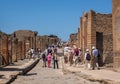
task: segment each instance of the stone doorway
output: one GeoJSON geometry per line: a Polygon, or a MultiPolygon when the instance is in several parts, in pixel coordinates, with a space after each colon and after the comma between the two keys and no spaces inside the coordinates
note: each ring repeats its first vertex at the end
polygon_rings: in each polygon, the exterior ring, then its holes
{"type": "Polygon", "coordinates": [[[102,66],[103,64],[103,32],[96,32],[96,47],[99,51],[100,56],[99,56],[98,60],[99,58],[99,65],[102,66]]]}

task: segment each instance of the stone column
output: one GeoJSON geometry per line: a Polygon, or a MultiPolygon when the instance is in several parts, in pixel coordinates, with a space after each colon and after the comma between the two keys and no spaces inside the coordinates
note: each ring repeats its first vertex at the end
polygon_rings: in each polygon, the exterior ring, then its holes
{"type": "Polygon", "coordinates": [[[13,63],[12,60],[12,40],[9,34],[8,43],[8,52],[9,62],[10,64],[13,63]]]}
{"type": "Polygon", "coordinates": [[[113,60],[114,64],[114,66],[113,64],[114,68],[120,68],[120,0],[112,0],[112,10],[113,8],[112,13],[112,18],[113,32],[113,52],[114,56],[113,54],[114,58],[114,62],[113,60]]]}
{"type": "Polygon", "coordinates": [[[17,62],[17,48],[18,38],[17,40],[15,33],[14,36],[12,40],[12,58],[13,62],[17,62]]]}

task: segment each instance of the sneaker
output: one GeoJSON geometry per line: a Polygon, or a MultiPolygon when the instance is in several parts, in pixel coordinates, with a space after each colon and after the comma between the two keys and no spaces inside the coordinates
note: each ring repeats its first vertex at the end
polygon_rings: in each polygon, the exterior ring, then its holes
{"type": "Polygon", "coordinates": [[[96,68],[99,70],[100,70],[100,68],[96,68]]]}

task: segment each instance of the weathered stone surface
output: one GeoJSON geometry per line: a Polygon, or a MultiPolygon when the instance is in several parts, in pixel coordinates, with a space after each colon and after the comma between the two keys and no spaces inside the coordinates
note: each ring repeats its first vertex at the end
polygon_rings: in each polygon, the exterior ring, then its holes
{"type": "Polygon", "coordinates": [[[17,62],[18,60],[22,60],[26,58],[27,58],[26,53],[30,48],[34,48],[36,51],[38,47],[39,48],[42,50],[42,51],[46,49],[47,46],[48,48],[48,46],[57,44],[57,43],[60,39],[56,36],[55,35],[45,36],[37,36],[37,32],[36,31],[26,30],[19,30],[14,32],[10,35],[6,34],[2,32],[0,32],[0,55],[1,53],[0,61],[0,65],[7,65],[11,63],[17,62]]]}
{"type": "Polygon", "coordinates": [[[57,43],[60,39],[56,36],[52,35],[50,36],[44,35],[46,36],[38,36],[37,39],[37,46],[39,49],[40,47],[42,51],[46,49],[47,47],[52,45],[56,45],[57,43]]]}
{"type": "Polygon", "coordinates": [[[78,46],[83,50],[83,54],[84,54],[86,49],[88,48],[90,51],[93,45],[94,46],[99,49],[101,55],[103,60],[101,60],[105,62],[103,63],[109,63],[113,62],[112,55],[113,47],[112,43],[113,45],[112,32],[112,14],[105,14],[97,13],[92,10],[91,9],[88,13],[84,13],[82,17],[80,19],[80,27],[78,31],[78,44],[79,42],[78,46]]]}
{"type": "Polygon", "coordinates": [[[113,46],[114,60],[114,66],[113,64],[114,68],[120,68],[120,0],[112,0],[113,3],[112,4],[113,8],[112,13],[113,16],[112,17],[113,31],[113,46]]]}
{"type": "Polygon", "coordinates": [[[8,65],[9,64],[8,51],[8,38],[7,34],[4,33],[0,31],[0,65],[8,65]]]}
{"type": "Polygon", "coordinates": [[[78,39],[77,35],[78,37],[77,33],[73,33],[75,34],[70,34],[69,41],[69,46],[73,47],[73,45],[77,45],[77,37],[78,39]]]}

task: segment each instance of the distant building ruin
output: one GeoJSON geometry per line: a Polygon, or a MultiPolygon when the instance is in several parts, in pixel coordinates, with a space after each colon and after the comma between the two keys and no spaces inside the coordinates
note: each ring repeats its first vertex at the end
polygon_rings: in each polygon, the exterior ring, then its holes
{"type": "Polygon", "coordinates": [[[0,31],[0,65],[7,65],[11,63],[17,62],[18,60],[22,60],[27,58],[26,53],[30,48],[34,48],[36,51],[38,47],[39,48],[43,51],[44,50],[49,46],[52,45],[56,45],[59,40],[60,40],[57,36],[53,35],[47,36],[48,35],[44,36],[40,36],[36,35],[39,34],[35,31],[27,30],[20,30],[16,31],[9,35],[4,33],[0,31]]]}

